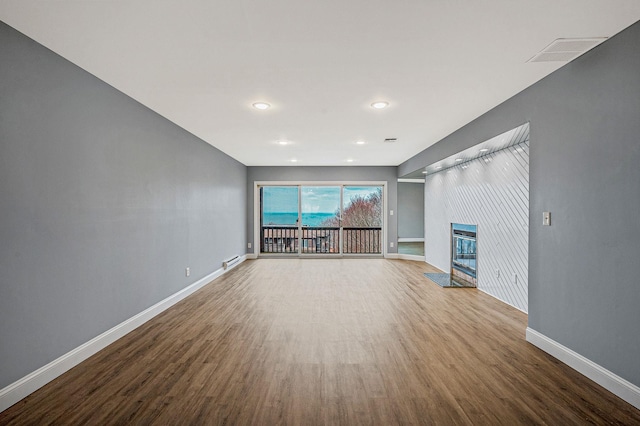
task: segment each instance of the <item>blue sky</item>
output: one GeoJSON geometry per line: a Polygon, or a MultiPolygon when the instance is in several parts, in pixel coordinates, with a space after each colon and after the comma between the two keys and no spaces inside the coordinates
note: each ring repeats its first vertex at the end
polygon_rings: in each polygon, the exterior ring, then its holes
{"type": "MultiPolygon", "coordinates": [[[[340,196],[340,186],[317,186],[313,187],[307,186],[302,186],[302,208],[303,212],[325,213],[334,213],[339,206],[340,196]]],[[[295,186],[289,187],[277,186],[263,187],[263,210],[268,213],[279,212],[297,212],[298,204],[298,188],[295,186]]],[[[358,195],[365,196],[375,190],[375,187],[346,187],[344,197],[345,204],[348,204],[351,197],[358,195]]]]}

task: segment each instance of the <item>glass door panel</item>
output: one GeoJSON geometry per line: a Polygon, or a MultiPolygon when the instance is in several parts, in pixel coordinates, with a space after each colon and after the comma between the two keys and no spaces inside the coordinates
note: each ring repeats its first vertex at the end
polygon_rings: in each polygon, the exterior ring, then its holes
{"type": "Polygon", "coordinates": [[[341,186],[301,186],[301,216],[302,220],[301,237],[301,253],[313,253],[340,254],[340,224],[341,186]]]}
{"type": "Polygon", "coordinates": [[[260,202],[260,254],[382,254],[383,244],[382,232],[383,218],[383,188],[379,186],[327,186],[278,185],[274,186],[261,186],[259,190],[260,202]]]}
{"type": "Polygon", "coordinates": [[[382,226],[383,222],[382,209],[382,186],[345,186],[343,190],[343,212],[342,216],[343,242],[343,254],[382,254],[382,226]]]}
{"type": "Polygon", "coordinates": [[[261,224],[261,253],[287,253],[298,254],[299,250],[299,191],[298,186],[269,186],[260,188],[261,224]]]}

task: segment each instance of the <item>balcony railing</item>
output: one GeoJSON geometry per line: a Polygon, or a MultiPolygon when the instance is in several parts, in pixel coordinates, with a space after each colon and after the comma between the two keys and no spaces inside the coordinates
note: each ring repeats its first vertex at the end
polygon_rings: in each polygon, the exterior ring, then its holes
{"type": "MultiPolygon", "coordinates": [[[[301,239],[297,226],[262,226],[261,253],[301,253],[305,254],[316,253],[340,254],[340,227],[302,227],[301,239]]],[[[342,239],[342,254],[382,254],[382,235],[381,228],[360,228],[351,227],[343,228],[342,239]]]]}
{"type": "Polygon", "coordinates": [[[262,242],[261,253],[297,253],[299,240],[298,237],[298,227],[292,226],[264,226],[262,229],[262,242]]]}
{"type": "Polygon", "coordinates": [[[339,234],[340,228],[336,227],[302,227],[302,240],[301,253],[328,253],[339,254],[339,234]]]}
{"type": "Polygon", "coordinates": [[[382,254],[382,249],[381,228],[367,228],[345,227],[343,230],[343,253],[348,254],[382,254]]]}

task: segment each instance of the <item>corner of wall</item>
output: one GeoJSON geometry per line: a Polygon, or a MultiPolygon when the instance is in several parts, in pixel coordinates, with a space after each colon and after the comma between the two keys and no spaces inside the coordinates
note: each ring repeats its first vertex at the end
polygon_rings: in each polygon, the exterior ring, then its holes
{"type": "Polygon", "coordinates": [[[640,388],[613,373],[590,360],[542,334],[530,328],[526,328],[526,340],[535,346],[554,357],[611,392],[640,410],[640,388]]]}

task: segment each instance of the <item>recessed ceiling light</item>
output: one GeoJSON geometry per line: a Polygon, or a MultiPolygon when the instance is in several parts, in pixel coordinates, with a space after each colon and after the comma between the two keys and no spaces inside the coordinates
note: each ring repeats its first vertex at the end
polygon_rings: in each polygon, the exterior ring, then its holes
{"type": "Polygon", "coordinates": [[[257,102],[252,104],[253,107],[260,110],[265,110],[269,108],[270,108],[271,105],[267,103],[263,102],[257,102]]]}
{"type": "Polygon", "coordinates": [[[351,163],[355,160],[351,159],[348,159],[346,161],[349,163],[351,163]]]}
{"type": "Polygon", "coordinates": [[[356,144],[360,145],[364,145],[366,142],[362,140],[358,140],[360,141],[356,141],[356,144]]]}
{"type": "Polygon", "coordinates": [[[422,174],[426,174],[424,175],[428,174],[428,171],[422,171],[422,174]]]}
{"type": "Polygon", "coordinates": [[[388,102],[384,101],[377,101],[371,104],[371,106],[375,109],[382,109],[386,108],[389,104],[388,102]]]}
{"type": "Polygon", "coordinates": [[[288,145],[289,143],[290,142],[283,140],[281,140],[277,142],[280,145],[288,145]]]}
{"type": "Polygon", "coordinates": [[[480,152],[486,152],[489,150],[486,148],[482,148],[484,149],[480,149],[480,152]]]}
{"type": "Polygon", "coordinates": [[[439,169],[443,168],[441,167],[443,166],[437,166],[434,168],[439,169]]]}
{"type": "Polygon", "coordinates": [[[459,162],[464,160],[462,158],[458,158],[454,161],[459,162]]]}
{"type": "Polygon", "coordinates": [[[294,158],[294,159],[289,160],[293,163],[297,162],[298,160],[294,158]]]}

